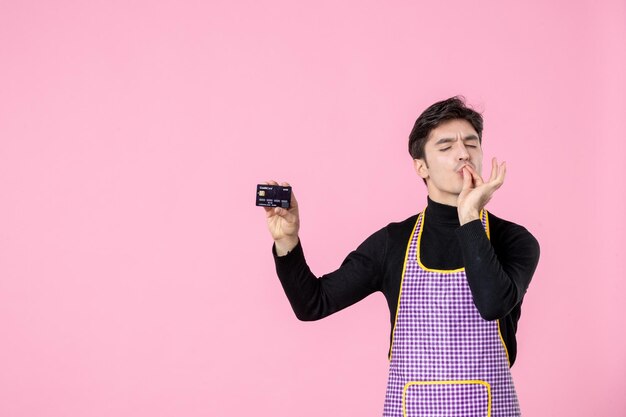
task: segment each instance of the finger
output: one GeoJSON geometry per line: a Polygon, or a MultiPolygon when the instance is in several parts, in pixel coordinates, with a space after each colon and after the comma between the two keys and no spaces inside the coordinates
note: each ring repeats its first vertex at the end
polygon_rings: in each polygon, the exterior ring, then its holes
{"type": "Polygon", "coordinates": [[[278,183],[274,180],[269,180],[268,183],[270,185],[278,185],[278,183]]]}
{"type": "MultiPolygon", "coordinates": [[[[269,215],[269,212],[271,212],[273,208],[271,207],[263,207],[266,213],[267,217],[271,217],[271,215],[269,215]]],[[[270,185],[271,180],[269,181],[265,181],[260,183],[260,184],[265,185],[270,185]]]]}
{"type": "Polygon", "coordinates": [[[503,162],[500,166],[498,178],[498,180],[500,183],[501,184],[503,183],[506,175],[506,162],[503,162]]]}
{"type": "Polygon", "coordinates": [[[472,188],[472,176],[467,167],[462,167],[463,178],[463,182],[462,191],[468,190],[472,188]]]}
{"type": "Polygon", "coordinates": [[[493,182],[497,177],[498,173],[498,169],[497,160],[494,156],[494,158],[492,158],[492,166],[489,182],[493,182]]]}
{"type": "Polygon", "coordinates": [[[296,215],[290,212],[290,211],[283,208],[279,208],[277,207],[275,211],[275,214],[281,217],[286,221],[290,223],[292,223],[296,221],[296,215]]]}
{"type": "MultiPolygon", "coordinates": [[[[297,200],[293,191],[293,189],[292,188],[290,204],[290,208],[297,208],[298,205],[297,200]]],[[[291,185],[287,182],[283,182],[282,181],[281,186],[289,186],[291,185]]]]}
{"type": "Polygon", "coordinates": [[[466,166],[466,167],[470,173],[474,182],[475,187],[476,186],[479,186],[483,184],[484,182],[482,178],[474,168],[469,165],[466,166]]]}
{"type": "Polygon", "coordinates": [[[504,161],[502,164],[498,165],[498,167],[497,174],[492,182],[499,188],[502,184],[503,183],[506,172],[506,167],[504,161]]]}
{"type": "Polygon", "coordinates": [[[499,164],[498,172],[498,176],[492,181],[490,181],[489,186],[490,186],[492,190],[491,192],[493,192],[501,187],[504,181],[504,180],[506,173],[506,166],[504,162],[500,165],[499,164]]]}
{"type": "Polygon", "coordinates": [[[292,189],[290,204],[290,209],[296,208],[298,207],[298,203],[294,193],[292,189]]]}
{"type": "Polygon", "coordinates": [[[274,217],[276,214],[274,207],[264,207],[267,220],[268,219],[274,217]]]}
{"type": "Polygon", "coordinates": [[[473,176],[474,182],[476,186],[480,186],[480,185],[484,184],[484,181],[479,173],[473,168],[471,170],[473,176]]]}

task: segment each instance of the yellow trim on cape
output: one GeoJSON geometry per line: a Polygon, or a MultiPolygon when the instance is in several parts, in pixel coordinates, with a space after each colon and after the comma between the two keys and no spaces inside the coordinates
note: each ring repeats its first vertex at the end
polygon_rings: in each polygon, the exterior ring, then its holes
{"type": "Polygon", "coordinates": [[[503,337],[501,332],[500,321],[498,318],[497,322],[498,334],[504,350],[506,355],[507,361],[510,369],[511,365],[508,349],[506,345],[503,337]]]}

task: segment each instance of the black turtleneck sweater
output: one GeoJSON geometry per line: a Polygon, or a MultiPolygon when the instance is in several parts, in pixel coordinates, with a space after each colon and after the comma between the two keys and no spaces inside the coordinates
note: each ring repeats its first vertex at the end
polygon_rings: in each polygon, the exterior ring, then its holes
{"type": "MultiPolygon", "coordinates": [[[[485,320],[499,320],[501,333],[508,350],[510,365],[514,363],[517,351],[516,332],[523,298],[537,265],[539,257],[539,246],[537,240],[523,227],[498,217],[489,212],[490,240],[487,236],[480,220],[476,220],[460,226],[456,207],[440,204],[428,199],[422,235],[420,259],[427,268],[447,270],[465,267],[468,283],[477,309],[485,320]]],[[[278,257],[273,246],[273,251],[277,273],[287,296],[296,315],[300,320],[318,320],[353,304],[374,292],[380,291],[385,295],[390,311],[391,330],[393,329],[402,276],[402,270],[407,244],[418,216],[414,215],[404,221],[390,224],[371,235],[355,250],[346,257],[339,269],[317,279],[306,263],[301,243],[285,256],[278,257]]]]}

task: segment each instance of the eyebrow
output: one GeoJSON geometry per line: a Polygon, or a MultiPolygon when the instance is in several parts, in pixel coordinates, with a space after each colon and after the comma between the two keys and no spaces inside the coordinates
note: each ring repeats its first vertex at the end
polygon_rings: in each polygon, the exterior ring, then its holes
{"type": "MultiPolygon", "coordinates": [[[[438,140],[435,144],[436,145],[438,145],[451,142],[455,142],[456,140],[456,138],[452,138],[448,137],[449,138],[442,138],[438,140]]],[[[469,135],[463,139],[464,141],[477,140],[479,139],[477,135],[472,134],[470,135],[469,135]]]]}

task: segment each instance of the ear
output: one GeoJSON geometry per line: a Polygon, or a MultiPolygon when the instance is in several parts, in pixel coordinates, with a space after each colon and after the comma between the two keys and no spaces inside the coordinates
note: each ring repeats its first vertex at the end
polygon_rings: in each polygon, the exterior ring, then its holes
{"type": "Polygon", "coordinates": [[[413,160],[416,173],[423,179],[425,180],[429,178],[428,167],[425,160],[422,158],[418,159],[413,160]]]}

